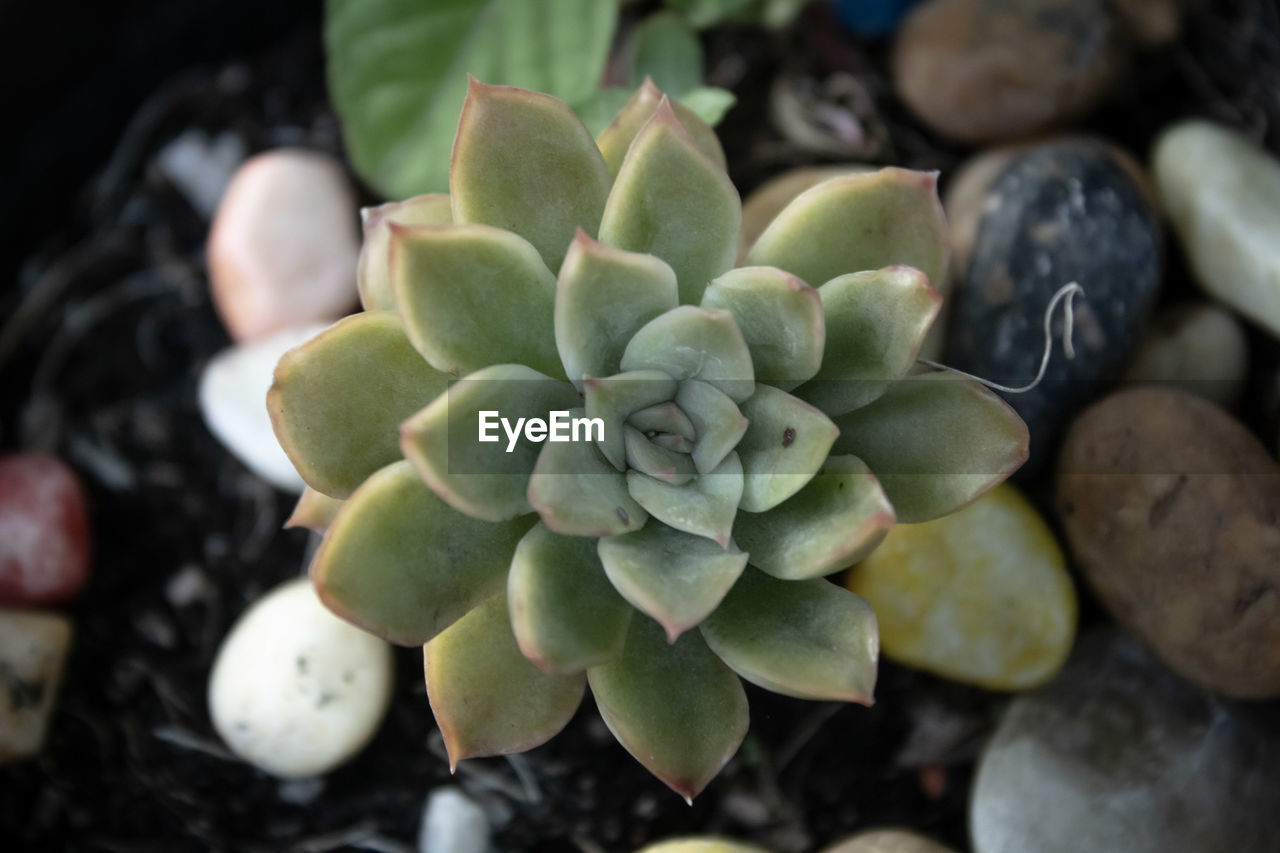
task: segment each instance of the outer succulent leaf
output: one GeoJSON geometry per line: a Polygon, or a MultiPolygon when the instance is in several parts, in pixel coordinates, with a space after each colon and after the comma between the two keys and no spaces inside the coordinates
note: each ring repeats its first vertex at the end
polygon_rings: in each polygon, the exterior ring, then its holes
{"type": "Polygon", "coordinates": [[[691,802],[737,750],[748,728],[748,703],[740,681],[708,648],[697,632],[687,633],[669,645],[658,625],[648,619],[633,619],[622,654],[610,663],[588,670],[588,680],[603,720],[626,750],[664,783],[691,802]]]}
{"type": "Polygon", "coordinates": [[[743,468],[736,453],[730,453],[716,469],[680,486],[661,481],[634,470],[626,472],[629,494],[657,520],[675,529],[713,540],[723,548],[728,548],[734,520],[743,489],[743,468]]]}
{"type": "Polygon", "coordinates": [[[557,271],[574,234],[580,228],[595,237],[611,182],[610,172],[587,128],[564,103],[546,94],[508,87],[485,85],[472,78],[459,122],[450,169],[450,191],[455,222],[489,225],[516,233],[534,246],[550,269],[557,271]]]}
{"type": "MultiPolygon", "coordinates": [[[[528,486],[528,499],[549,529],[561,534],[582,537],[608,536],[639,529],[645,524],[648,514],[629,494],[625,477],[605,460],[594,442],[548,443],[542,448],[528,486]]],[[[581,416],[582,409],[571,410],[571,416],[581,416]]]]}
{"type": "MultiPolygon", "coordinates": [[[[599,134],[597,142],[612,175],[617,176],[631,144],[639,132],[658,110],[664,96],[652,80],[646,79],[609,125],[599,134]]],[[[693,111],[677,102],[673,106],[673,111],[697,148],[720,169],[725,169],[726,162],[723,150],[712,127],[693,111]]]]}
{"type": "Polygon", "coordinates": [[[424,671],[429,700],[449,755],[452,771],[462,759],[518,753],[543,744],[565,727],[580,703],[586,681],[581,674],[559,675],[546,674],[522,654],[513,634],[505,595],[499,591],[424,646],[424,671]]]}
{"type": "Polygon", "coordinates": [[[1028,427],[1004,401],[980,384],[946,371],[903,379],[872,404],[835,419],[841,431],[834,452],[858,455],[876,473],[901,523],[924,522],[952,513],[1010,476],[1028,457],[1028,427]]]}
{"type": "Polygon", "coordinates": [[[650,321],[633,336],[626,346],[621,362],[623,371],[658,370],[677,380],[699,379],[718,388],[736,402],[742,402],[754,392],[752,359],[746,343],[731,314],[726,311],[682,305],[650,321]]]}
{"type": "Polygon", "coordinates": [[[624,429],[624,436],[627,464],[630,469],[639,471],[649,476],[673,485],[682,485],[692,480],[696,473],[693,463],[687,454],[675,452],[652,442],[633,426],[628,425],[624,429]]]}
{"type": "Polygon", "coordinates": [[[748,427],[748,422],[734,401],[716,387],[705,382],[694,380],[687,380],[680,383],[675,402],[688,416],[694,425],[697,437],[691,456],[698,473],[705,474],[716,469],[738,444],[748,427]]]}
{"type": "Polygon", "coordinates": [[[732,314],[746,342],[751,355],[756,381],[790,391],[816,374],[822,364],[826,329],[823,314],[823,304],[818,292],[796,277],[775,268],[765,267],[745,267],[731,270],[710,283],[702,298],[703,307],[722,309],[732,314]]]}
{"type": "Polygon", "coordinates": [[[746,263],[780,267],[811,283],[826,282],[843,274],[904,264],[921,270],[931,282],[942,283],[946,274],[949,243],[945,219],[936,191],[937,175],[889,167],[877,171],[832,178],[800,194],[771,222],[749,252],[746,263]]]}
{"type": "Polygon", "coordinates": [[[364,238],[358,261],[357,280],[361,302],[365,310],[395,310],[396,306],[391,284],[390,261],[391,225],[412,226],[420,225],[441,226],[452,224],[451,202],[447,194],[425,194],[399,202],[390,202],[374,207],[366,207],[361,210],[364,238]]]}
{"type": "Polygon", "coordinates": [[[864,462],[853,456],[829,456],[818,474],[794,497],[766,512],[739,515],[734,528],[735,539],[751,554],[752,565],[773,576],[785,580],[800,580],[828,575],[858,562],[879,544],[897,518],[878,481],[864,462]]]}
{"type": "Polygon", "coordinates": [[[741,216],[740,199],[723,168],[706,157],[683,127],[669,102],[663,102],[633,140],[607,201],[600,225],[600,240],[622,249],[653,254],[668,262],[676,273],[682,303],[697,305],[709,280],[731,268],[736,257],[741,216]]]}
{"type": "Polygon", "coordinates": [[[626,470],[625,423],[632,413],[672,399],[677,391],[677,382],[664,372],[657,370],[635,370],[608,377],[588,377],[584,383],[585,411],[588,418],[599,418],[604,421],[604,437],[599,446],[606,459],[619,471],[626,470]]]}
{"type": "Polygon", "coordinates": [[[867,602],[845,589],[820,578],[800,581],[783,581],[748,568],[717,610],[702,625],[701,633],[712,650],[742,678],[777,693],[805,699],[849,701],[872,705],[879,647],[876,619],[867,602]]]}
{"type": "Polygon", "coordinates": [[[457,376],[497,363],[523,363],[551,376],[564,377],[554,342],[555,279],[531,244],[509,232],[482,225],[439,227],[392,226],[391,277],[397,308],[410,341],[435,368],[457,376]],[[491,309],[495,304],[504,306],[500,312],[491,309]]]}
{"type": "Polygon", "coordinates": [[[502,588],[516,544],[533,523],[528,518],[492,524],[461,515],[439,499],[421,480],[406,461],[391,464],[370,477],[344,505],[327,532],[311,564],[310,573],[322,602],[342,618],[391,642],[403,645],[418,645],[431,639],[476,605],[502,588]]]}
{"type": "Polygon", "coordinates": [[[527,490],[541,447],[525,438],[519,422],[536,417],[546,423],[551,410],[569,410],[580,401],[570,384],[552,379],[522,365],[494,365],[475,372],[451,385],[447,392],[402,424],[401,451],[431,488],[455,509],[477,518],[495,522],[531,512],[527,490]],[[521,433],[513,446],[506,427],[500,425],[499,416],[521,433]],[[489,441],[478,440],[487,420],[489,441]]]}
{"type": "Polygon", "coordinates": [[[922,273],[912,267],[897,266],[844,275],[823,284],[819,289],[830,339],[817,376],[798,391],[799,395],[834,417],[866,405],[881,395],[893,382],[906,375],[914,365],[927,332],[941,306],[941,298],[922,273]]]}
{"type": "Polygon", "coordinates": [[[303,479],[315,490],[335,498],[346,498],[373,472],[399,459],[398,424],[445,390],[448,379],[425,362],[408,341],[394,315],[384,312],[369,312],[348,317],[282,357],[275,370],[275,379],[266,399],[276,437],[303,479]]]}
{"type": "Polygon", "coordinates": [[[292,513],[283,525],[284,529],[305,528],[322,535],[332,522],[343,505],[343,500],[332,498],[306,486],[292,513]]]}
{"type": "Polygon", "coordinates": [[[675,274],[667,264],[654,256],[624,251],[597,243],[580,230],[569,248],[557,280],[554,311],[555,341],[565,372],[579,390],[586,376],[607,376],[617,373],[626,343],[644,324],[678,305],[675,274]]]}
{"type": "Polygon", "coordinates": [[[748,512],[763,512],[776,506],[802,489],[820,468],[839,433],[839,428],[817,408],[772,386],[758,384],[754,395],[742,404],[742,412],[750,423],[738,447],[744,474],[744,486],[740,507],[748,512]]]}
{"type": "Polygon", "coordinates": [[[693,441],[697,436],[696,430],[688,416],[672,401],[652,406],[634,413],[629,418],[629,424],[642,432],[648,433],[653,432],[674,435],[693,441]]]}
{"type": "Polygon", "coordinates": [[[675,530],[663,524],[653,523],[636,532],[600,539],[597,552],[608,579],[627,601],[662,625],[670,642],[674,642],[681,633],[697,625],[716,608],[741,574],[749,556],[731,545],[727,550],[708,539],[675,530]]]}
{"type": "Polygon", "coordinates": [[[521,652],[546,672],[576,672],[611,660],[621,651],[633,611],[605,576],[594,541],[583,537],[558,535],[541,523],[529,531],[516,548],[508,578],[507,593],[512,627],[521,652]]]}

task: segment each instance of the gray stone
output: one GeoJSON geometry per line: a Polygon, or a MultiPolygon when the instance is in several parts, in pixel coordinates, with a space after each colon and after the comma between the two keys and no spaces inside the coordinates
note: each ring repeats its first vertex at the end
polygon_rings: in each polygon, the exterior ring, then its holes
{"type": "Polygon", "coordinates": [[[431,792],[424,809],[418,842],[419,853],[486,853],[490,846],[491,829],[484,810],[456,787],[440,787],[431,792]]]}
{"type": "Polygon", "coordinates": [[[1176,386],[1227,407],[1233,406],[1239,399],[1244,387],[1248,366],[1248,347],[1245,332],[1241,324],[1230,312],[1210,303],[1184,303],[1164,309],[1157,314],[1141,343],[1139,350],[1125,375],[1126,381],[1156,383],[1176,386]]]}

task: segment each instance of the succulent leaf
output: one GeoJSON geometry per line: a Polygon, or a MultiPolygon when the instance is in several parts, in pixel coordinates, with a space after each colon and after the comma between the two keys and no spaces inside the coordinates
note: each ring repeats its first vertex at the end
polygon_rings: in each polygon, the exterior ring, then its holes
{"type": "Polygon", "coordinates": [[[284,529],[299,528],[306,528],[316,533],[323,534],[344,504],[343,500],[332,498],[307,486],[300,497],[292,513],[283,525],[284,529]]]}
{"type": "Polygon", "coordinates": [[[783,581],[749,568],[734,586],[719,608],[702,624],[701,633],[714,653],[746,680],[777,693],[807,699],[849,701],[870,705],[876,677],[879,643],[875,616],[867,602],[845,589],[820,578],[797,581],[783,581]]]}
{"type": "Polygon", "coordinates": [[[607,166],[588,130],[564,103],[547,95],[509,87],[484,85],[472,77],[459,121],[450,170],[450,191],[455,222],[489,225],[512,232],[532,243],[550,270],[558,270],[570,242],[578,228],[595,237],[612,180],[607,166]]]}
{"type": "Polygon", "coordinates": [[[446,746],[452,771],[462,759],[518,753],[543,744],[565,727],[580,703],[586,682],[582,674],[546,674],[522,654],[513,634],[506,595],[499,591],[424,646],[424,671],[429,701],[446,746]]]}
{"type": "Polygon", "coordinates": [[[894,511],[878,481],[864,462],[853,456],[828,456],[820,472],[793,497],[767,512],[741,515],[737,520],[734,529],[735,540],[751,554],[751,564],[762,571],[784,580],[800,580],[828,575],[858,562],[879,544],[895,521],[894,511]]]}
{"type": "Polygon", "coordinates": [[[624,429],[624,438],[627,466],[632,469],[672,485],[682,485],[692,480],[696,473],[693,463],[687,454],[674,451],[652,441],[632,425],[627,425],[624,429]]]}
{"type": "MultiPolygon", "coordinates": [[[[609,536],[636,530],[645,525],[649,515],[630,495],[625,477],[602,456],[595,442],[546,443],[540,452],[528,485],[528,500],[550,530],[565,535],[587,537],[609,536]]],[[[583,409],[573,409],[570,416],[581,416],[583,409]]]]}
{"type": "Polygon", "coordinates": [[[743,491],[743,469],[737,453],[729,453],[717,468],[682,485],[672,485],[634,470],[626,472],[628,488],[632,497],[656,519],[675,529],[713,540],[723,548],[729,548],[731,531],[743,491]]]}
{"type": "Polygon", "coordinates": [[[1025,424],[1003,400],[979,383],[946,371],[901,380],[872,404],[835,419],[842,432],[835,445],[835,453],[851,453],[863,459],[878,478],[901,523],[927,522],[959,509],[1011,475],[1027,459],[1029,435],[1025,424]]]}
{"type": "Polygon", "coordinates": [[[735,401],[718,388],[706,382],[695,380],[687,380],[679,384],[675,402],[694,424],[697,436],[691,455],[692,460],[699,474],[706,474],[716,469],[738,444],[748,427],[748,421],[741,413],[735,401]]]}
{"type": "Polygon", "coordinates": [[[777,506],[803,488],[820,468],[839,433],[839,428],[817,408],[772,386],[757,384],[755,394],[742,404],[741,410],[749,425],[737,449],[744,473],[744,485],[740,508],[748,512],[762,512],[777,506]]]}
{"type": "Polygon", "coordinates": [[[697,432],[688,416],[673,401],[654,405],[633,413],[628,420],[629,424],[642,432],[662,433],[681,437],[691,442],[697,438],[697,432]]]}
{"type": "Polygon", "coordinates": [[[621,651],[633,611],[606,577],[593,540],[577,536],[561,536],[539,522],[517,544],[506,589],[511,623],[521,652],[546,672],[579,672],[612,659],[621,651]]]}
{"type": "Polygon", "coordinates": [[[632,619],[626,643],[620,656],[609,663],[588,670],[588,681],[602,717],[622,746],[670,788],[691,801],[733,756],[745,735],[748,725],[747,697],[736,675],[712,653],[697,632],[688,632],[669,644],[659,626],[648,619],[632,619]]]}
{"type": "Polygon", "coordinates": [[[280,358],[266,402],[276,437],[307,485],[333,498],[346,498],[371,474],[400,457],[397,428],[400,422],[446,389],[447,378],[424,361],[405,336],[394,315],[387,312],[369,312],[348,317],[280,358]]]}
{"type": "MultiPolygon", "coordinates": [[[[607,127],[598,135],[597,143],[613,177],[618,175],[631,144],[641,130],[656,113],[664,98],[663,94],[651,80],[646,78],[644,82],[607,127]]],[[[671,106],[677,118],[698,150],[720,169],[724,170],[726,163],[724,153],[714,130],[693,111],[675,101],[671,106]]]]}
{"type": "Polygon", "coordinates": [[[361,210],[364,240],[359,256],[357,270],[357,283],[362,306],[366,311],[379,310],[395,311],[396,307],[390,275],[391,226],[442,226],[452,224],[451,201],[447,194],[424,194],[398,202],[390,202],[374,207],[366,207],[361,210]]]}
{"type": "Polygon", "coordinates": [[[608,461],[619,471],[626,471],[625,424],[632,413],[672,399],[677,391],[677,382],[667,374],[659,370],[636,370],[605,377],[588,377],[584,383],[585,412],[588,418],[600,418],[604,423],[604,438],[598,445],[608,461]]]}
{"type": "Polygon", "coordinates": [[[620,363],[624,371],[658,370],[677,380],[699,379],[717,387],[736,402],[742,402],[754,392],[752,360],[746,343],[731,314],[721,310],[682,305],[665,313],[646,324],[629,340],[620,363]]]}
{"type": "Polygon", "coordinates": [[[401,460],[375,473],[344,503],[311,562],[310,573],[322,602],[339,616],[368,631],[399,645],[418,645],[431,639],[476,605],[502,588],[515,546],[533,522],[526,518],[494,524],[471,519],[446,505],[420,479],[409,464],[401,460]]]}

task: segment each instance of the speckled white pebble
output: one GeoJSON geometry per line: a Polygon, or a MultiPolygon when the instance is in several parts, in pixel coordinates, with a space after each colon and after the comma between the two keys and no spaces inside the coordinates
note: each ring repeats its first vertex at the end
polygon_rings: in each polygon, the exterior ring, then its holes
{"type": "Polygon", "coordinates": [[[264,771],[283,778],[300,778],[323,774],[346,762],[371,739],[388,709],[393,677],[391,649],[385,642],[342,621],[322,606],[308,579],[289,581],[269,592],[242,615],[222,643],[210,677],[208,700],[214,727],[234,753],[264,771]]]}

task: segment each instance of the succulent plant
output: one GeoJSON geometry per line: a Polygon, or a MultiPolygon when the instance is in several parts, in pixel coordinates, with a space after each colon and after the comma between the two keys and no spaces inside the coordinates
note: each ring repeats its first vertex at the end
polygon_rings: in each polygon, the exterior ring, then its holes
{"type": "Polygon", "coordinates": [[[321,598],[334,612],[393,643],[424,646],[426,688],[451,759],[518,752],[543,743],[568,723],[589,684],[602,717],[624,747],[675,791],[692,799],[734,754],[748,727],[747,697],[739,677],[775,692],[805,698],[871,703],[879,647],[874,616],[863,600],[824,578],[867,555],[895,521],[923,521],[955,510],[1007,476],[1026,457],[1027,431],[1013,411],[980,384],[945,372],[906,378],[941,300],[928,281],[946,274],[945,230],[933,175],[893,169],[832,179],[798,196],[758,238],[737,269],[741,207],[711,128],[645,83],[597,140],[560,101],[547,95],[471,81],[450,162],[450,192],[369,209],[359,278],[365,312],[346,318],[280,360],[268,402],[279,440],[312,490],[293,521],[328,528],[310,569],[321,598]],[[544,440],[558,420],[587,427],[575,440],[544,440]],[[499,440],[479,440],[485,418],[499,440]]]}

